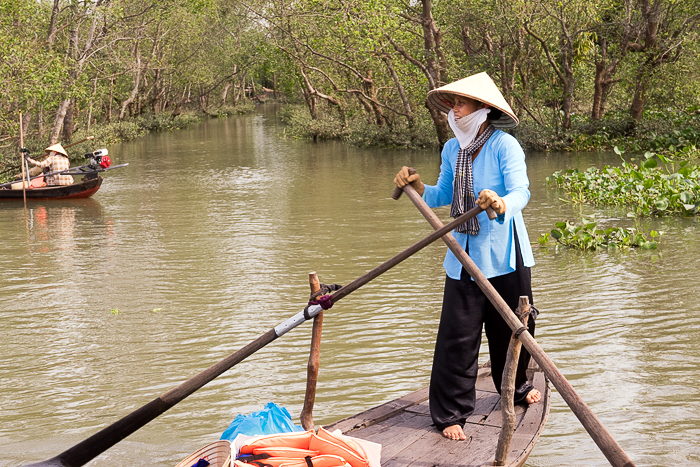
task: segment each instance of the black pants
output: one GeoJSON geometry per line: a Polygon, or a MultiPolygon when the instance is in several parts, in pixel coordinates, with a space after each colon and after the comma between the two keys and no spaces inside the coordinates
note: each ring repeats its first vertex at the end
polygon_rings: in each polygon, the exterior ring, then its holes
{"type": "MultiPolygon", "coordinates": [[[[478,358],[483,325],[487,336],[494,384],[500,394],[502,376],[512,331],[477,285],[463,268],[460,281],[446,277],[442,311],[435,348],[429,395],[431,415],[435,426],[440,430],[455,424],[463,425],[467,418],[474,410],[476,399],[475,383],[478,371],[478,358]]],[[[522,257],[516,235],[516,271],[488,280],[512,310],[516,310],[520,296],[527,296],[533,305],[530,268],[523,265],[522,257]]],[[[516,375],[514,402],[522,402],[533,387],[527,382],[526,371],[531,355],[522,347],[516,375]]],[[[534,337],[535,321],[531,315],[528,325],[529,331],[534,337]]]]}

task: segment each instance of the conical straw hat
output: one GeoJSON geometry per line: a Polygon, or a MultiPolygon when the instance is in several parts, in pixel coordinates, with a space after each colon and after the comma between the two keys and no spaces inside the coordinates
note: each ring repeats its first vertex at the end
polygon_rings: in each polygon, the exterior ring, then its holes
{"type": "Polygon", "coordinates": [[[67,157],[67,153],[60,143],[57,143],[46,148],[45,151],[50,152],[50,151],[54,151],[61,154],[67,157]]]}
{"type": "Polygon", "coordinates": [[[501,110],[503,113],[500,118],[491,123],[497,128],[513,128],[518,125],[519,121],[512,109],[500,92],[493,81],[486,72],[476,74],[433,90],[428,93],[428,100],[431,105],[445,113],[449,113],[454,104],[454,95],[459,95],[474,99],[487,104],[492,107],[501,110]]]}

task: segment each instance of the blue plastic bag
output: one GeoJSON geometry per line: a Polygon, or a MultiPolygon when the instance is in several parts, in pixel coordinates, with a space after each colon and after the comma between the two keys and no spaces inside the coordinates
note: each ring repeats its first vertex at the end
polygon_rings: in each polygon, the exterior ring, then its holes
{"type": "Polygon", "coordinates": [[[223,433],[220,439],[225,440],[233,441],[239,433],[251,436],[300,431],[304,431],[302,427],[296,425],[292,422],[291,417],[286,408],[279,406],[272,402],[268,402],[263,409],[247,415],[239,414],[223,433]]]}

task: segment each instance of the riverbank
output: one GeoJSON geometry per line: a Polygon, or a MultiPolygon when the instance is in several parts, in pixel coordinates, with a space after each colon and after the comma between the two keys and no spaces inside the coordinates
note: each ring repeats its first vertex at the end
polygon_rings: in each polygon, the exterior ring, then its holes
{"type": "MultiPolygon", "coordinates": [[[[638,122],[631,120],[626,112],[610,112],[599,120],[592,120],[586,115],[573,115],[571,129],[565,130],[556,122],[538,121],[526,115],[522,119],[520,125],[511,132],[525,149],[533,151],[580,152],[612,151],[616,146],[630,154],[652,152],[676,156],[680,160],[700,159],[700,108],[690,108],[650,112],[645,112],[643,119],[638,122]]],[[[298,139],[343,141],[361,147],[413,148],[438,148],[434,127],[427,111],[417,112],[414,127],[401,123],[379,127],[362,113],[347,115],[344,122],[337,113],[319,113],[319,119],[312,119],[304,105],[288,105],[278,115],[286,125],[285,136],[298,139]]]]}

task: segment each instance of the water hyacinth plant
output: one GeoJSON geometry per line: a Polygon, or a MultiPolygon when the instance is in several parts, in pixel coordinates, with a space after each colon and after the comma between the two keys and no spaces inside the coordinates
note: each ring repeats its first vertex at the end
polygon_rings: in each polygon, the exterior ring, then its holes
{"type": "MultiPolygon", "coordinates": [[[[673,215],[694,216],[700,212],[700,168],[686,161],[679,163],[679,169],[675,171],[675,162],[666,156],[647,152],[644,156],[644,160],[638,165],[623,160],[622,167],[614,167],[606,166],[601,169],[592,167],[584,171],[570,169],[564,172],[557,171],[551,176],[547,178],[547,182],[564,189],[574,203],[588,203],[599,205],[626,206],[636,216],[656,216],[673,215]]],[[[615,152],[621,156],[623,152],[616,147],[615,152]]]]}
{"type": "Polygon", "coordinates": [[[555,228],[549,233],[542,234],[538,240],[540,245],[545,246],[550,243],[551,238],[555,239],[557,243],[567,247],[582,250],[595,250],[599,248],[614,248],[627,249],[631,248],[654,249],[658,248],[658,240],[663,233],[652,230],[649,234],[650,239],[635,228],[612,227],[604,230],[597,228],[597,223],[591,220],[583,219],[582,225],[577,225],[571,221],[559,222],[555,224],[555,228]]]}

